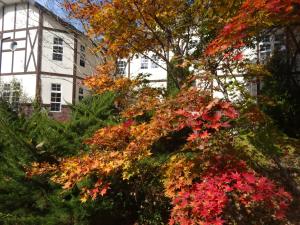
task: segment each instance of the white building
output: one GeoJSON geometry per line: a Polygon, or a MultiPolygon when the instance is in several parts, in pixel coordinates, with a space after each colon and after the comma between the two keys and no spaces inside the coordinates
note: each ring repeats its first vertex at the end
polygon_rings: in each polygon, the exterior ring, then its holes
{"type": "MultiPolygon", "coordinates": [[[[269,31],[262,35],[259,42],[255,44],[253,48],[247,47],[243,49],[243,57],[254,63],[259,63],[266,64],[275,51],[279,51],[285,58],[289,57],[295,61],[291,63],[293,77],[294,75],[296,81],[300,84],[300,51],[299,47],[300,39],[300,28],[298,27],[292,30],[294,37],[285,33],[282,29],[269,31]],[[286,45],[289,45],[289,50],[287,53],[287,49],[286,45]]],[[[118,73],[127,77],[133,78],[142,73],[145,74],[149,74],[149,80],[152,87],[162,87],[166,88],[167,84],[167,68],[166,63],[156,57],[151,53],[144,53],[144,55],[137,55],[127,59],[118,60],[117,67],[118,65],[118,73]]],[[[213,96],[219,98],[224,98],[224,89],[227,88],[228,96],[230,100],[239,99],[241,95],[240,87],[236,86],[237,81],[242,86],[248,89],[251,95],[256,96],[261,88],[263,83],[255,78],[249,79],[245,79],[244,74],[236,69],[232,70],[232,74],[225,74],[221,64],[220,68],[217,72],[219,80],[225,87],[221,87],[217,79],[213,79],[210,84],[203,84],[201,80],[197,80],[197,86],[204,87],[211,86],[213,90],[213,96]]]]}
{"type": "Polygon", "coordinates": [[[118,74],[121,75],[125,76],[129,78],[133,78],[141,74],[150,75],[146,78],[149,80],[151,86],[154,87],[166,88],[167,86],[167,67],[165,62],[154,56],[154,54],[148,53],[149,54],[141,55],[136,55],[132,57],[129,58],[131,59],[124,59],[118,60],[117,64],[118,70],[118,74]]]}
{"type": "Polygon", "coordinates": [[[4,86],[5,96],[8,100],[12,100],[14,91],[8,84],[13,80],[19,82],[23,92],[30,101],[36,99],[40,101],[44,107],[48,109],[54,117],[59,118],[66,115],[68,109],[67,104],[76,102],[80,100],[86,92],[82,84],[82,80],[88,75],[92,74],[96,65],[100,63],[99,58],[93,51],[94,46],[91,40],[78,30],[41,5],[28,0],[0,0],[0,27],[1,43],[0,66],[0,82],[4,86]]]}

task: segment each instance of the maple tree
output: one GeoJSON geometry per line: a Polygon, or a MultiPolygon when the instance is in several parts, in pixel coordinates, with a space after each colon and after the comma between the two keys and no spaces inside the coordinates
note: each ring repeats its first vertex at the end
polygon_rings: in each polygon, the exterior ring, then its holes
{"type": "MultiPolygon", "coordinates": [[[[255,107],[248,107],[248,103],[235,104],[225,99],[213,99],[210,88],[198,89],[193,87],[194,77],[180,77],[182,70],[178,70],[180,74],[173,77],[180,89],[176,95],[167,96],[160,90],[151,87],[140,78],[130,80],[123,77],[111,77],[115,72],[114,60],[109,60],[97,69],[96,75],[85,80],[85,84],[97,94],[112,92],[116,95],[115,106],[120,116],[119,121],[115,124],[101,128],[85,141],[90,151],[72,157],[60,159],[57,163],[34,163],[27,173],[30,176],[49,173],[52,181],[61,184],[66,191],[80,186],[82,202],[104,196],[112,191],[112,180],[118,179],[129,184],[138,175],[147,180],[147,174],[142,174],[143,167],[139,167],[142,161],[153,159],[159,155],[164,155],[166,159],[157,165],[161,174],[157,175],[164,188],[164,196],[169,197],[172,207],[169,224],[222,224],[239,221],[240,216],[246,217],[250,215],[254,222],[258,219],[260,223],[284,219],[287,208],[292,200],[292,196],[274,181],[260,174],[252,164],[245,160],[247,146],[238,147],[236,143],[240,137],[240,130],[245,129],[256,132],[265,119],[264,115],[255,107]],[[85,179],[90,179],[94,182],[85,185],[85,179]]],[[[238,50],[244,44],[239,41],[255,33],[252,29],[258,21],[258,17],[251,18],[255,12],[273,22],[275,12],[283,14],[277,21],[298,18],[290,6],[298,1],[244,1],[236,17],[229,18],[239,7],[242,1],[184,1],[180,0],[164,1],[136,1],[132,0],[120,1],[94,1],[78,0],[65,2],[65,6],[72,16],[82,20],[88,28],[90,34],[101,38],[99,47],[107,57],[114,59],[151,52],[163,59],[169,67],[173,67],[172,60],[177,62],[177,68],[188,69],[195,60],[203,66],[198,68],[207,70],[215,76],[222,59],[222,65],[230,70],[232,64],[243,65],[242,56],[238,50]],[[189,52],[193,37],[198,37],[201,41],[198,46],[200,50],[207,49],[205,54],[193,54],[189,52]],[[210,42],[218,30],[222,30],[219,36],[210,42]],[[227,54],[221,55],[216,54],[225,50],[227,54]],[[228,20],[231,24],[222,29],[228,20]],[[175,54],[170,58],[169,51],[175,54]]],[[[162,193],[153,193],[153,199],[161,198],[162,193]]],[[[267,27],[261,24],[255,32],[267,27]]]]}
{"type": "Polygon", "coordinates": [[[299,0],[245,0],[240,9],[236,15],[230,19],[228,23],[224,27],[219,34],[217,38],[212,41],[206,50],[207,55],[213,55],[224,51],[230,49],[237,49],[245,46],[248,40],[253,41],[252,37],[258,34],[265,29],[270,28],[276,26],[292,26],[295,24],[297,24],[300,18],[299,10],[300,2],[299,0]]]}
{"type": "MultiPolygon", "coordinates": [[[[90,35],[97,38],[98,49],[104,56],[108,58],[107,63],[112,59],[131,58],[137,55],[141,55],[152,60],[153,55],[166,64],[161,68],[167,70],[169,77],[178,89],[180,88],[189,74],[189,69],[191,64],[198,65],[199,54],[203,53],[206,46],[215,36],[218,30],[225,24],[227,19],[238,9],[243,0],[198,0],[194,1],[184,0],[173,0],[169,1],[159,0],[154,1],[146,0],[141,1],[129,0],[106,1],[66,0],[64,6],[71,17],[81,20],[85,28],[90,35]]],[[[211,68],[219,60],[214,60],[213,62],[203,61],[201,67],[211,68]]]]}
{"type": "MultiPolygon", "coordinates": [[[[232,121],[238,117],[238,113],[230,102],[219,99],[214,99],[209,95],[194,88],[185,88],[174,97],[163,99],[157,94],[145,99],[143,92],[149,93],[150,86],[140,86],[138,90],[141,94],[135,98],[129,97],[127,103],[122,105],[122,123],[100,129],[86,142],[90,147],[91,151],[86,154],[63,159],[58,165],[48,164],[33,164],[28,176],[48,173],[52,174],[51,180],[62,185],[65,190],[71,189],[76,185],[93,174],[99,178],[91,187],[85,186],[81,188],[81,201],[85,202],[89,199],[93,199],[105,195],[110,189],[110,177],[117,173],[121,174],[123,180],[131,180],[137,173],[134,168],[139,161],[149,158],[157,151],[155,144],[165,138],[169,138],[173,142],[181,143],[176,149],[167,149],[174,156],[160,167],[166,171],[164,181],[166,195],[172,199],[174,205],[172,217],[170,223],[189,224],[184,222],[186,215],[191,215],[185,209],[188,205],[176,204],[182,201],[181,195],[187,196],[192,194],[195,187],[200,188],[207,199],[212,205],[214,200],[210,200],[207,191],[214,186],[229,191],[220,193],[214,192],[213,199],[219,203],[223,202],[219,209],[214,208],[213,215],[223,215],[227,202],[227,195],[232,192],[238,192],[240,196],[232,200],[248,206],[266,204],[270,205],[270,214],[278,215],[278,219],[284,218],[284,211],[291,199],[290,195],[282,189],[278,194],[276,185],[266,178],[261,176],[257,176],[244,164],[231,162],[237,160],[220,159],[221,162],[225,162],[225,168],[218,167],[213,158],[235,151],[232,141],[234,135],[230,132],[232,121]],[[206,180],[203,184],[194,182],[199,179],[206,180]],[[186,158],[185,154],[193,154],[192,159],[186,158]],[[176,137],[175,133],[180,133],[180,142],[176,137]],[[210,179],[211,186],[205,186],[210,179]],[[148,100],[148,107],[144,107],[148,100]],[[146,116],[151,113],[150,117],[146,116]]],[[[201,221],[214,224],[218,224],[212,217],[190,218],[195,224],[201,221]]],[[[122,90],[116,92],[122,97],[131,96],[130,92],[136,92],[138,86],[133,86],[126,91],[122,90]]],[[[119,82],[119,78],[112,81],[112,89],[117,90],[119,82]]],[[[208,204],[200,210],[212,210],[208,204]]],[[[97,82],[96,87],[102,89],[97,82]]],[[[190,203],[196,208],[195,203],[190,203]]],[[[138,84],[140,82],[129,81],[138,84]]],[[[93,82],[88,84],[94,86],[93,82]]],[[[103,87],[107,86],[105,81],[103,87]]],[[[168,148],[168,144],[163,147],[168,148]]]]}
{"type": "Polygon", "coordinates": [[[170,225],[177,224],[210,224],[221,225],[231,220],[240,223],[244,220],[241,215],[240,219],[235,218],[225,217],[228,221],[224,221],[224,211],[234,211],[246,216],[248,221],[255,210],[265,211],[268,217],[267,220],[272,221],[272,218],[269,217],[270,214],[279,219],[283,218],[291,198],[290,194],[284,191],[282,188],[278,189],[273,182],[264,177],[257,176],[254,172],[247,169],[245,162],[235,160],[229,156],[223,156],[215,159],[208,170],[201,176],[201,182],[195,183],[186,189],[181,190],[173,200],[173,207],[169,223],[170,225]],[[230,164],[224,164],[224,161],[230,161],[230,164]]]}

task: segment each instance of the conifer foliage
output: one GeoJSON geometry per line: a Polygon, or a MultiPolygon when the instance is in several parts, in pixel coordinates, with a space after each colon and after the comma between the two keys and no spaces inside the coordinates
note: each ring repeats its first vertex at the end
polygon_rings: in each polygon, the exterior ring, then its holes
{"type": "MultiPolygon", "coordinates": [[[[199,77],[196,71],[202,70],[210,74],[224,68],[226,63],[220,63],[226,55],[229,66],[227,70],[231,71],[231,65],[245,66],[239,50],[247,40],[262,30],[274,25],[286,25],[290,19],[294,23],[299,17],[298,0],[269,0],[221,1],[147,0],[137,1],[133,0],[99,1],[73,0],[64,2],[65,9],[74,17],[82,20],[83,24],[88,27],[90,35],[99,37],[99,49],[105,54],[107,61],[98,67],[95,75],[86,79],[85,83],[96,96],[87,99],[75,107],[72,119],[68,124],[46,123],[45,133],[40,133],[42,125],[33,120],[27,123],[33,139],[19,135],[15,135],[16,144],[27,146],[28,151],[34,151],[34,161],[26,171],[27,179],[37,180],[47,177],[52,185],[61,185],[63,193],[69,193],[68,200],[73,199],[82,204],[77,207],[94,206],[94,210],[100,208],[95,218],[102,218],[107,212],[111,216],[106,224],[158,224],[183,225],[204,224],[208,225],[233,224],[262,224],[285,223],[288,209],[293,200],[290,186],[284,187],[284,183],[269,171],[276,170],[285,171],[279,159],[281,153],[289,154],[285,143],[276,144],[278,140],[260,140],[264,137],[271,137],[272,130],[268,130],[269,120],[250,99],[242,99],[231,103],[223,88],[225,99],[214,98],[212,85],[207,88],[198,88],[194,85],[199,77]],[[112,76],[116,70],[114,61],[119,58],[128,57],[151,51],[163,59],[178,90],[169,96],[163,90],[152,87],[140,77],[133,79],[117,76],[112,76]],[[266,136],[256,137],[262,131],[266,132],[266,136]],[[170,50],[175,54],[172,58],[169,54],[170,50]],[[182,74],[182,68],[189,72],[182,74]],[[255,145],[259,139],[261,146],[255,145]],[[63,140],[54,140],[63,136],[63,140]],[[205,53],[198,52],[205,49],[205,53]],[[265,19],[265,25],[261,18],[265,19]]],[[[221,78],[215,75],[218,84],[222,85],[221,78]]],[[[203,77],[214,83],[209,77],[203,77]]]]}

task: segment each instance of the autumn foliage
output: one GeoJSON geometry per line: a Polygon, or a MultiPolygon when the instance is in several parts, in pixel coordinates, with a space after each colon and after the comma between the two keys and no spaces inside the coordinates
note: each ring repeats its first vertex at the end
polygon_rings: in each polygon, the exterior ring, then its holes
{"type": "MultiPolygon", "coordinates": [[[[172,199],[173,208],[171,214],[170,224],[224,224],[231,207],[236,207],[242,212],[254,213],[259,208],[268,207],[268,215],[281,220],[291,199],[290,195],[267,178],[259,175],[247,167],[246,163],[235,158],[226,156],[234,151],[230,135],[233,121],[238,118],[238,112],[230,102],[218,99],[212,99],[209,95],[194,88],[186,88],[174,97],[166,99],[156,96],[159,92],[153,91],[154,95],[146,97],[143,93],[149,93],[149,86],[140,87],[139,94],[134,98],[130,97],[130,91],[135,91],[137,87],[129,88],[127,93],[119,92],[121,96],[128,99],[127,105],[123,105],[123,121],[119,124],[99,129],[90,139],[86,140],[86,144],[90,146],[91,153],[64,159],[58,165],[34,164],[29,175],[35,174],[48,173],[52,174],[51,180],[62,185],[64,189],[71,189],[77,184],[91,175],[97,175],[98,179],[92,186],[81,188],[81,198],[82,202],[105,195],[110,189],[110,177],[117,173],[121,173],[124,180],[130,180],[135,174],[133,169],[136,163],[153,156],[156,152],[155,145],[165,137],[176,142],[175,133],[181,133],[181,139],[178,143],[177,149],[165,149],[174,155],[161,168],[166,171],[164,180],[165,188],[165,194],[172,199]],[[184,155],[189,153],[194,156],[189,159],[184,155]]],[[[115,79],[111,87],[118,86],[119,80],[115,79]]],[[[102,86],[98,86],[100,91],[102,86]]]]}
{"type": "MultiPolygon", "coordinates": [[[[233,218],[227,217],[228,221],[224,220],[224,214],[230,212],[231,215],[237,213],[249,218],[256,211],[265,211],[267,215],[280,220],[283,219],[287,208],[291,200],[291,196],[284,189],[276,187],[274,183],[268,179],[258,175],[247,168],[245,162],[235,160],[231,157],[226,156],[222,157],[216,157],[210,167],[202,176],[200,182],[197,182],[188,188],[181,190],[171,203],[174,205],[169,223],[170,225],[177,224],[209,224],[220,225],[228,222],[233,218]]],[[[241,222],[245,218],[239,218],[241,222]]]]}
{"type": "Polygon", "coordinates": [[[299,10],[300,2],[299,0],[245,0],[237,14],[229,20],[229,21],[224,27],[216,38],[209,45],[206,50],[206,55],[214,55],[218,53],[224,52],[226,50],[238,49],[245,46],[247,39],[251,38],[257,34],[257,31],[269,28],[273,26],[283,26],[289,24],[295,24],[300,18],[299,10]]]}
{"type": "MultiPolygon", "coordinates": [[[[222,99],[213,98],[210,90],[201,90],[190,84],[181,84],[179,92],[171,96],[166,96],[163,90],[150,87],[143,79],[130,79],[123,77],[113,77],[115,66],[112,62],[98,67],[95,75],[85,80],[85,84],[97,95],[112,91],[116,94],[115,107],[120,117],[116,124],[100,128],[84,142],[90,150],[79,155],[58,160],[57,164],[41,163],[34,163],[27,175],[50,174],[53,182],[61,184],[65,190],[70,190],[87,179],[92,178],[93,183],[85,186],[79,185],[82,203],[111,193],[111,181],[116,179],[130,183],[137,176],[141,176],[140,163],[162,155],[166,158],[158,165],[161,173],[157,176],[163,186],[165,196],[170,200],[171,205],[169,225],[187,225],[200,224],[214,225],[227,224],[238,224],[248,218],[269,224],[277,220],[283,220],[287,209],[292,200],[292,196],[278,184],[260,173],[245,157],[246,147],[239,149],[236,144],[242,128],[246,127],[251,131],[257,129],[263,118],[256,106],[249,109],[247,104],[238,104],[222,99]]],[[[190,9],[188,1],[146,1],[105,1],[98,3],[87,1],[67,1],[65,5],[68,11],[73,12],[73,16],[88,21],[91,35],[102,36],[101,48],[106,48],[107,55],[119,58],[160,46],[162,51],[156,53],[162,58],[171,38],[180,42],[181,35],[186,32],[185,28],[172,27],[177,22],[187,21],[185,17],[176,16],[180,9],[183,16],[186,9],[190,9]],[[111,28],[106,30],[106,25],[111,28]]],[[[218,37],[209,44],[206,50],[207,56],[212,57],[221,52],[244,47],[244,39],[252,37],[256,30],[270,26],[271,20],[276,24],[299,19],[296,8],[300,1],[294,0],[274,0],[270,1],[246,0],[237,13],[222,30],[218,37]]],[[[240,53],[232,55],[227,52],[229,61],[239,61],[244,57],[240,53]]],[[[159,192],[152,195],[161,196],[159,192]]],[[[198,5],[202,2],[195,1],[198,5]]]]}

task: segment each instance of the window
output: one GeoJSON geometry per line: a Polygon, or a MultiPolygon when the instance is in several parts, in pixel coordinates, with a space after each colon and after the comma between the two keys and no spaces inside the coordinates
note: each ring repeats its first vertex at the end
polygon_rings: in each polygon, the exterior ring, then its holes
{"type": "Polygon", "coordinates": [[[80,48],[80,66],[85,67],[86,55],[85,50],[86,52],[85,46],[81,45],[80,48]]]}
{"type": "Polygon", "coordinates": [[[270,35],[267,35],[263,36],[260,44],[259,47],[260,54],[259,55],[260,61],[263,63],[267,63],[267,62],[269,59],[271,55],[272,48],[271,47],[271,37],[270,35]]]}
{"type": "Polygon", "coordinates": [[[79,87],[79,91],[78,96],[79,101],[83,101],[82,100],[84,97],[84,92],[83,88],[79,87]]]}
{"type": "Polygon", "coordinates": [[[267,35],[263,36],[259,45],[259,52],[260,50],[259,57],[261,62],[263,63],[267,63],[271,56],[273,55],[274,51],[285,51],[285,47],[284,42],[285,42],[285,38],[284,34],[280,33],[275,33],[277,34],[267,35]]]}
{"type": "Polygon", "coordinates": [[[282,34],[276,34],[274,38],[275,42],[280,42],[278,43],[284,44],[284,35],[282,34]]]}
{"type": "Polygon", "coordinates": [[[247,88],[251,96],[257,96],[257,81],[255,80],[250,80],[252,81],[248,81],[247,88]]]}
{"type": "Polygon", "coordinates": [[[63,59],[63,39],[58,37],[54,37],[53,42],[53,60],[60,61],[64,60],[63,59]]]}
{"type": "Polygon", "coordinates": [[[126,61],[124,60],[121,60],[117,61],[117,74],[121,75],[125,75],[126,63],[126,61]]]}
{"type": "Polygon", "coordinates": [[[158,68],[159,58],[157,56],[153,56],[155,57],[152,57],[151,66],[151,68],[158,68]]]}
{"type": "Polygon", "coordinates": [[[4,84],[3,89],[2,97],[4,101],[9,103],[12,105],[13,109],[17,109],[19,105],[20,99],[21,87],[19,82],[15,82],[8,84],[4,84]]]}
{"type": "Polygon", "coordinates": [[[148,60],[148,58],[143,56],[141,59],[141,69],[148,69],[149,58],[148,60]]]}
{"type": "Polygon", "coordinates": [[[260,58],[263,63],[265,63],[269,60],[271,56],[271,52],[261,52],[260,54],[260,58]]]}
{"type": "Polygon", "coordinates": [[[263,43],[265,44],[260,45],[260,51],[263,52],[270,52],[271,50],[271,44],[267,44],[263,43]]]}
{"type": "Polygon", "coordinates": [[[50,111],[53,112],[60,112],[61,110],[61,84],[51,84],[51,96],[50,111]]]}
{"type": "Polygon", "coordinates": [[[265,35],[264,37],[263,35],[262,41],[263,43],[270,42],[270,35],[265,35]]]}
{"type": "Polygon", "coordinates": [[[20,92],[21,86],[20,88],[20,83],[15,83],[12,85],[11,94],[11,103],[15,109],[16,108],[19,106],[20,98],[20,92]]]}
{"type": "Polygon", "coordinates": [[[10,84],[4,84],[2,98],[3,96],[3,100],[6,102],[10,102],[10,93],[11,95],[10,90],[10,84]]]}
{"type": "Polygon", "coordinates": [[[284,35],[282,34],[276,34],[274,37],[274,50],[281,51],[283,51],[285,49],[284,46],[284,35]]]}

